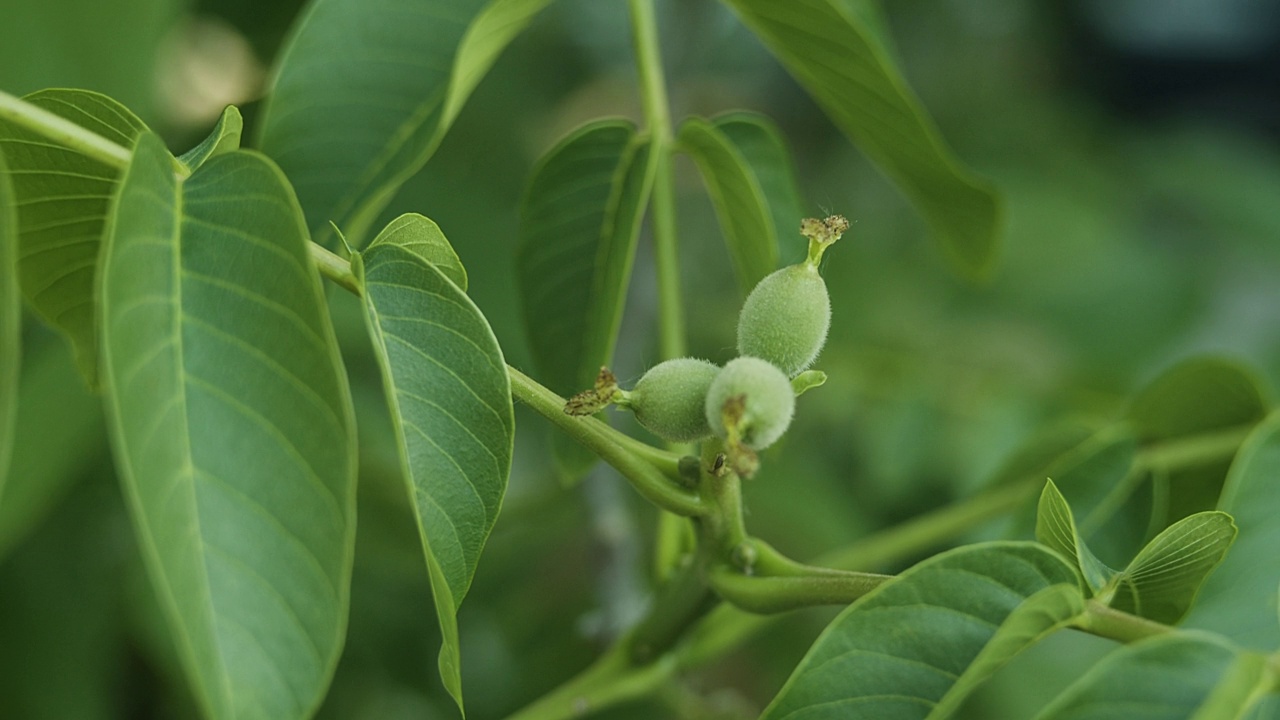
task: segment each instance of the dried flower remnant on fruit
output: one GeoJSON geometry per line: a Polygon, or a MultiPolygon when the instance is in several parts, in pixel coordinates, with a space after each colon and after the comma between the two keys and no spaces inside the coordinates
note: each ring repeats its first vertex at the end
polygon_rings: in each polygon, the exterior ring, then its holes
{"type": "Polygon", "coordinates": [[[616,401],[621,392],[614,374],[606,367],[601,367],[593,388],[577,393],[566,401],[564,408],[566,414],[574,416],[585,416],[594,414],[602,410],[611,403],[616,401]]]}
{"type": "Polygon", "coordinates": [[[789,380],[778,368],[766,361],[755,357],[740,357],[729,362],[716,378],[708,392],[706,404],[706,414],[713,433],[724,441],[729,468],[746,478],[754,474],[759,464],[755,451],[769,447],[787,430],[794,412],[795,396],[789,380]]]}
{"type": "Polygon", "coordinates": [[[835,243],[850,227],[849,221],[841,215],[831,215],[821,220],[814,218],[807,218],[801,221],[800,233],[809,240],[808,256],[806,263],[816,267],[827,247],[835,243]]]}

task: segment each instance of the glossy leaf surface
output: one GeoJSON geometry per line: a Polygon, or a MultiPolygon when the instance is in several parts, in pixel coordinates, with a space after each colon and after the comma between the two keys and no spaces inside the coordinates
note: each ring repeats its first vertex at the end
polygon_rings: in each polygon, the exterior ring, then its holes
{"type": "Polygon", "coordinates": [[[157,136],[142,135],[113,207],[102,269],[103,355],[108,414],[116,456],[141,549],[196,696],[210,718],[268,717],[285,719],[310,717],[324,696],[345,636],[354,535],[355,438],[350,396],[299,209],[281,172],[259,154],[239,151],[212,158],[183,183],[175,179],[171,157],[157,136]]]}
{"type": "Polygon", "coordinates": [[[462,706],[460,659],[456,613],[470,586],[482,550],[496,520],[508,480],[514,436],[514,418],[505,360],[487,321],[462,290],[441,271],[408,248],[388,242],[377,242],[364,252],[362,260],[368,326],[379,359],[412,506],[417,519],[444,641],[439,658],[440,673],[450,694],[462,706]]]}
{"type": "Polygon", "coordinates": [[[236,106],[228,106],[224,110],[217,123],[208,136],[194,147],[178,157],[185,167],[194,170],[212,157],[239,149],[241,143],[243,128],[243,117],[236,106]]]}
{"type": "Polygon", "coordinates": [[[370,247],[383,244],[398,246],[419,257],[438,271],[465,292],[468,285],[466,271],[451,245],[435,222],[419,214],[410,213],[399,216],[389,223],[375,238],[370,247]]]}
{"type": "Polygon", "coordinates": [[[1168,624],[1176,623],[1191,607],[1202,585],[1227,554],[1237,534],[1231,516],[1222,512],[1212,511],[1193,515],[1178,522],[1163,531],[1144,547],[1120,575],[1112,607],[1168,624]]]}
{"type": "Polygon", "coordinates": [[[517,268],[526,326],[541,382],[558,393],[567,396],[591,386],[601,366],[609,364],[617,336],[643,211],[653,179],[648,142],[625,120],[605,120],[587,124],[564,139],[543,158],[535,170],[521,208],[517,268]]]}
{"type": "Polygon", "coordinates": [[[1280,587],[1280,563],[1276,562],[1280,539],[1280,443],[1280,415],[1273,414],[1252,433],[1237,455],[1227,478],[1219,508],[1232,516],[1239,531],[1231,551],[1209,578],[1184,624],[1221,633],[1243,646],[1268,651],[1280,650],[1280,623],[1277,619],[1280,587]]]}
{"type": "Polygon", "coordinates": [[[690,155],[698,166],[712,201],[731,256],[740,287],[746,294],[762,279],[778,267],[778,236],[767,198],[752,166],[734,143],[710,121],[694,117],[684,121],[679,129],[678,140],[680,149],[690,155]]]}
{"type": "Polygon", "coordinates": [[[337,223],[353,243],[360,244],[371,224],[402,183],[419,170],[432,155],[468,96],[505,47],[550,0],[443,0],[412,2],[403,0],[316,0],[304,15],[280,59],[274,89],[264,113],[260,147],[278,162],[294,184],[316,239],[327,242],[331,235],[330,220],[337,223]],[[352,42],[352,28],[358,28],[358,41],[352,42]]]}
{"type": "Polygon", "coordinates": [[[1075,683],[1038,716],[1036,720],[1220,720],[1239,718],[1257,697],[1264,674],[1265,659],[1260,656],[1241,653],[1216,637],[1200,634],[1181,633],[1153,638],[1115,650],[1075,683]]]}
{"type": "Polygon", "coordinates": [[[959,548],[922,562],[855,602],[830,623],[763,715],[762,719],[938,718],[947,716],[986,675],[1041,637],[1073,619],[1083,608],[1075,573],[1057,555],[1034,543],[990,543],[959,548]]]}
{"type": "Polygon", "coordinates": [[[996,259],[1001,211],[998,200],[989,186],[961,165],[945,145],[933,123],[906,84],[863,15],[854,13],[838,0],[794,0],[782,4],[773,0],[723,0],[762,41],[810,94],[837,126],[905,192],[930,224],[948,254],[972,275],[988,271],[996,259]]]}
{"type": "MultiPolygon", "coordinates": [[[[75,349],[78,364],[90,385],[98,384],[95,276],[105,219],[121,171],[26,129],[0,120],[0,149],[8,163],[17,200],[19,231],[19,275],[23,294],[43,319],[66,334],[75,349]]],[[[29,103],[60,116],[128,149],[146,128],[142,121],[113,99],[90,91],[53,89],[36,92],[23,99],[29,103]]]]}

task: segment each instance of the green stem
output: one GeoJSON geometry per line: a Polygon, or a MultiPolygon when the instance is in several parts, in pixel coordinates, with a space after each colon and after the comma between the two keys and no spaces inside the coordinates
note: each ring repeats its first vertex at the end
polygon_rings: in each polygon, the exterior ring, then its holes
{"type": "Polygon", "coordinates": [[[652,464],[634,454],[626,443],[626,436],[594,417],[576,417],[563,413],[565,400],[533,380],[515,368],[508,366],[513,396],[533,409],[572,438],[590,449],[621,473],[645,497],[663,509],[683,516],[699,516],[707,513],[707,505],[697,494],[679,485],[652,464]]]}
{"type": "Polygon", "coordinates": [[[320,274],[358,297],[362,296],[363,290],[354,274],[350,263],[317,243],[312,242],[309,247],[311,255],[316,264],[320,274]]]}
{"type": "Polygon", "coordinates": [[[1175,631],[1173,627],[1123,612],[1107,606],[1095,600],[1090,600],[1087,605],[1085,614],[1077,623],[1076,628],[1092,634],[1126,643],[1133,642],[1150,637],[1175,631]]]}
{"type": "Polygon", "coordinates": [[[506,720],[566,720],[583,717],[609,706],[630,700],[648,696],[668,681],[674,671],[674,663],[669,660],[639,666],[631,665],[623,643],[619,643],[584,671],[556,689],[510,716],[506,720]]]}
{"type": "Polygon", "coordinates": [[[675,196],[670,153],[673,135],[655,15],[652,0],[629,0],[636,60],[646,121],[657,165],[652,193],[652,222],[659,301],[659,337],[661,354],[665,359],[686,355],[684,321],[680,288],[675,196]]]}
{"type": "Polygon", "coordinates": [[[770,614],[823,605],[848,605],[886,582],[891,576],[866,573],[820,571],[810,575],[752,576],[730,567],[722,565],[715,568],[710,575],[711,585],[720,597],[739,609],[758,614],[770,614]]]}
{"type": "Polygon", "coordinates": [[[115,143],[89,130],[13,95],[0,91],[0,118],[6,120],[107,165],[123,170],[129,165],[132,154],[131,150],[115,143]]]}

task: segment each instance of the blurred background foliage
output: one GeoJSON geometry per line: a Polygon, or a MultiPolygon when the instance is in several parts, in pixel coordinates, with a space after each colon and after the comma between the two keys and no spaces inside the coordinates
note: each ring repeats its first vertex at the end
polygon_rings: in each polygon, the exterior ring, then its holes
{"type": "MultiPolygon", "coordinates": [[[[954,276],[909,204],[850,146],[759,44],[723,7],[709,0],[665,0],[657,4],[675,116],[748,107],[775,117],[792,147],[808,214],[840,212],[855,223],[824,267],[836,314],[830,341],[818,364],[831,382],[800,400],[797,422],[746,490],[751,530],[790,554],[808,558],[975,491],[1036,431],[1068,419],[1097,423],[1118,417],[1134,389],[1180,358],[1207,351],[1239,358],[1276,386],[1280,364],[1280,6],[1263,0],[1057,0],[1039,3],[903,0],[884,3],[894,50],[905,73],[961,157],[999,185],[1007,200],[1007,229],[999,271],[980,287],[954,276]]],[[[64,343],[29,317],[15,466],[0,512],[0,718],[194,718],[141,567],[107,452],[98,402],[82,388],[64,343]]],[[[642,608],[649,583],[653,512],[604,468],[575,489],[562,488],[547,450],[548,427],[520,410],[516,462],[504,510],[460,618],[470,717],[499,718],[580,670],[642,608]]],[[[559,0],[500,59],[423,173],[406,185],[385,215],[420,211],[439,222],[469,270],[472,295],[493,324],[512,365],[529,366],[513,268],[517,205],[531,165],[564,131],[601,115],[640,116],[624,2],[559,0]]],[[[242,104],[249,124],[300,0],[0,0],[0,88],[17,94],[54,86],[98,89],[126,103],[182,152],[206,132],[225,103],[242,104]]],[[[404,500],[375,367],[353,299],[336,292],[332,301],[356,395],[362,443],[358,552],[346,649],[322,718],[454,717],[455,711],[435,676],[437,633],[416,531],[404,500]]],[[[603,717],[755,717],[835,610],[797,613],[652,702],[620,709],[603,717]]],[[[739,295],[714,216],[691,164],[677,165],[684,282],[692,353],[722,362],[732,356],[739,295]]],[[[1065,632],[1020,658],[967,704],[970,717],[1026,717],[1105,651],[1108,641],[1065,632]]],[[[615,370],[632,380],[657,360],[652,263],[642,242],[615,370]]],[[[785,239],[784,259],[800,253],[799,235],[785,239]]]]}

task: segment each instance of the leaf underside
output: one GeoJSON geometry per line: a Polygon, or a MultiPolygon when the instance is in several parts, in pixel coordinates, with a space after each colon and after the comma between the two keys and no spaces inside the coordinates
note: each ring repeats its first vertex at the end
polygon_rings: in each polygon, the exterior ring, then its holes
{"type": "Polygon", "coordinates": [[[362,255],[364,292],[369,330],[380,362],[408,488],[422,540],[443,638],[439,667],[446,688],[462,708],[460,660],[456,612],[469,587],[482,550],[496,520],[508,480],[514,436],[513,411],[505,362],[497,341],[483,315],[446,274],[409,249],[386,241],[372,244],[362,255]]]}
{"type": "Polygon", "coordinates": [[[207,137],[194,147],[178,158],[190,171],[196,169],[212,157],[239,149],[243,130],[243,117],[236,106],[227,106],[213,129],[207,137]]]}
{"type": "Polygon", "coordinates": [[[115,455],[150,578],[159,595],[186,670],[206,714],[213,718],[309,718],[325,695],[345,634],[354,535],[355,441],[351,399],[298,207],[280,171],[259,154],[237,151],[212,158],[182,184],[175,180],[172,159],[157,136],[141,136],[111,214],[101,280],[104,376],[115,455]]]}
{"type": "Polygon", "coordinates": [[[453,248],[436,223],[427,217],[414,213],[406,213],[392,220],[374,239],[370,247],[382,244],[388,244],[398,246],[417,256],[440,272],[463,291],[467,291],[468,281],[466,271],[453,248]]]}
{"type": "MultiPolygon", "coordinates": [[[[39,315],[67,336],[75,351],[78,365],[90,386],[98,385],[97,303],[94,286],[104,225],[120,171],[25,128],[0,120],[0,152],[5,155],[11,174],[18,212],[18,271],[23,294],[39,315]]],[[[104,95],[82,90],[42,90],[25,97],[26,102],[54,113],[128,149],[147,127],[125,107],[104,95]]]]}
{"type": "Polygon", "coordinates": [[[1142,549],[1121,574],[1112,607],[1167,624],[1176,623],[1186,614],[1206,580],[1227,554],[1237,534],[1231,516],[1223,512],[1209,511],[1187,517],[1163,531],[1142,549]]]}

